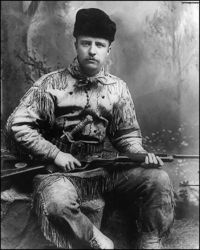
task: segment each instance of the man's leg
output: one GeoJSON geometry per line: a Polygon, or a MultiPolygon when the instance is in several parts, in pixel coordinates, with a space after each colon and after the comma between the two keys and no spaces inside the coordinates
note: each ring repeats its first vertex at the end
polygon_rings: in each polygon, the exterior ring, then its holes
{"type": "Polygon", "coordinates": [[[100,249],[113,249],[113,243],[94,226],[87,216],[86,216],[81,212],[80,203],[80,197],[78,197],[77,191],[73,184],[63,175],[56,175],[52,174],[47,176],[37,176],[35,180],[36,186],[35,184],[34,204],[35,210],[40,222],[42,226],[42,230],[46,238],[52,242],[58,247],[65,248],[71,248],[69,238],[72,237],[89,247],[100,249]]]}
{"type": "Polygon", "coordinates": [[[147,248],[155,249],[161,247],[159,240],[170,228],[173,223],[174,217],[174,199],[173,190],[168,174],[164,170],[158,169],[150,169],[139,167],[125,171],[121,171],[118,175],[114,192],[120,201],[123,201],[123,203],[130,212],[130,213],[137,210],[138,212],[137,223],[139,232],[141,236],[139,244],[139,248],[144,249],[149,249],[147,248]]]}

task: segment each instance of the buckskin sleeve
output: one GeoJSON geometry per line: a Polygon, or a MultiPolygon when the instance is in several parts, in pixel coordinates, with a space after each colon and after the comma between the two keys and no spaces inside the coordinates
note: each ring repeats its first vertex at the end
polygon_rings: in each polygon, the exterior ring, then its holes
{"type": "Polygon", "coordinates": [[[127,154],[138,153],[146,153],[146,150],[143,148],[142,143],[142,137],[141,132],[136,116],[135,107],[128,88],[125,82],[122,82],[119,100],[114,106],[113,109],[113,116],[110,127],[109,128],[109,137],[113,145],[119,152],[127,154]]]}
{"type": "Polygon", "coordinates": [[[49,124],[49,126],[53,124],[54,106],[54,101],[52,96],[48,93],[40,86],[34,85],[24,96],[21,100],[19,105],[10,116],[7,122],[6,128],[9,135],[14,142],[20,147],[28,152],[32,155],[40,158],[46,160],[54,160],[59,152],[60,150],[54,145],[43,137],[42,132],[41,134],[40,124],[49,124]]]}

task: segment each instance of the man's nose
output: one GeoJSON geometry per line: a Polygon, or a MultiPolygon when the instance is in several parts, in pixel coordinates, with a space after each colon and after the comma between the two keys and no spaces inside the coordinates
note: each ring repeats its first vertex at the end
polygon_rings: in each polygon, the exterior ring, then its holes
{"type": "Polygon", "coordinates": [[[89,51],[89,55],[94,56],[96,53],[96,49],[94,45],[91,45],[89,51]]]}

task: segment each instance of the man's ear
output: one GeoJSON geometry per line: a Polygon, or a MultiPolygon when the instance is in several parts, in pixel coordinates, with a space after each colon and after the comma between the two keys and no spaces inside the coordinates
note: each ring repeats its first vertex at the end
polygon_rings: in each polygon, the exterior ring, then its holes
{"type": "Polygon", "coordinates": [[[77,38],[74,43],[75,48],[77,51],[77,44],[78,46],[77,42],[77,38]]]}
{"type": "Polygon", "coordinates": [[[111,51],[111,45],[109,45],[107,53],[107,55],[109,55],[111,51]]]}

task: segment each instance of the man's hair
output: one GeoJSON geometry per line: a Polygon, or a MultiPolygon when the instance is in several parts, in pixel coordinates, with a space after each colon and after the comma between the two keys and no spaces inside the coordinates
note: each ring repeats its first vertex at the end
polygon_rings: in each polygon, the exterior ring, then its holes
{"type": "Polygon", "coordinates": [[[106,13],[99,9],[94,8],[90,8],[88,9],[81,9],[77,12],[76,17],[73,34],[75,38],[82,35],[85,36],[89,36],[94,37],[103,38],[107,40],[111,43],[115,40],[114,39],[116,31],[116,25],[109,17],[106,13]]]}

